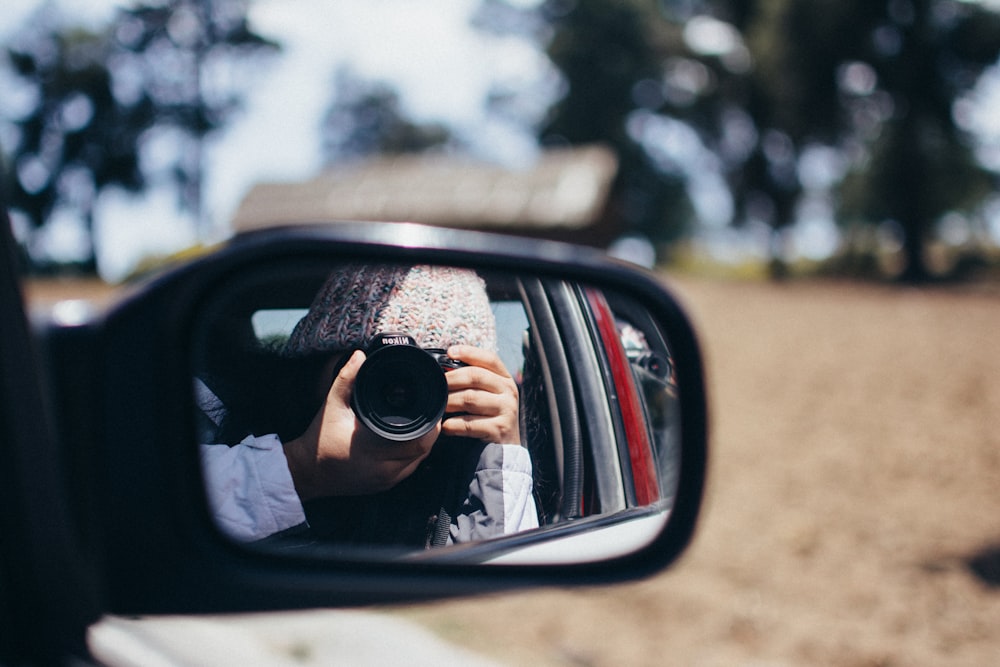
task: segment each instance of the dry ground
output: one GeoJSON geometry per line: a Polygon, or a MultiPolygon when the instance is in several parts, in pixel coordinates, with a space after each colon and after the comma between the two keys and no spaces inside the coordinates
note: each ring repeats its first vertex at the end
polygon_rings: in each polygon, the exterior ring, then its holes
{"type": "Polygon", "coordinates": [[[656,578],[624,586],[575,590],[547,590],[401,608],[402,612],[455,641],[475,646],[513,665],[690,665],[979,666],[1000,664],[1000,332],[1000,295],[982,289],[920,290],[826,284],[751,285],[684,280],[674,286],[701,333],[707,363],[713,415],[712,458],[706,508],[695,542],[679,564],[656,578]]]}
{"type": "MultiPolygon", "coordinates": [[[[392,612],[417,620],[451,641],[474,647],[506,663],[531,665],[838,666],[1000,666],[1000,350],[1000,296],[995,289],[921,290],[827,284],[770,285],[721,283],[684,279],[674,286],[702,334],[712,402],[712,460],[705,512],[694,544],[676,567],[652,579],[623,586],[567,590],[544,590],[442,603],[390,608],[392,612]]],[[[35,287],[33,297],[44,301],[49,292],[35,287]]]]}

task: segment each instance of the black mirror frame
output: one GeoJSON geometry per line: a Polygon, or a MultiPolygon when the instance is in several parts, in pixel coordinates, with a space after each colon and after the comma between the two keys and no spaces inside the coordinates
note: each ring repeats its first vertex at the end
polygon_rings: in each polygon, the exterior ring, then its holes
{"type": "Polygon", "coordinates": [[[701,506],[707,463],[707,408],[701,354],[688,317],[654,274],[611,259],[599,251],[569,245],[403,223],[363,223],[309,224],[245,233],[205,258],[161,276],[138,289],[98,321],[60,342],[58,334],[50,343],[64,359],[76,349],[87,354],[76,374],[90,378],[86,396],[69,396],[76,413],[92,411],[93,418],[70,446],[83,448],[91,462],[72,481],[89,492],[87,522],[96,535],[99,571],[106,596],[106,611],[119,614],[204,613],[338,606],[409,601],[490,592],[535,585],[591,585],[635,579],[654,573],[673,562],[691,541],[701,506]],[[348,260],[440,263],[486,270],[524,270],[543,277],[558,277],[628,292],[650,309],[674,347],[682,419],[680,482],[675,503],[663,530],[647,548],[606,562],[551,565],[474,565],[426,561],[313,563],[268,555],[238,546],[221,536],[207,514],[196,447],[177,445],[195,442],[189,367],[192,356],[189,335],[199,304],[221,284],[258,263],[279,258],[331,257],[348,260]]]}

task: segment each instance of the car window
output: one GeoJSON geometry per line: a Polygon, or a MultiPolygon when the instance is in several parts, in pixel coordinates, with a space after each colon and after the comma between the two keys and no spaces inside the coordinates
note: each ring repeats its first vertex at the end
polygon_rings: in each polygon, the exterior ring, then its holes
{"type": "Polygon", "coordinates": [[[524,368],[525,340],[529,326],[523,302],[519,299],[507,298],[499,298],[491,302],[497,326],[498,334],[498,352],[508,370],[517,378],[523,375],[524,368]]]}
{"type": "Polygon", "coordinates": [[[620,299],[616,319],[621,342],[638,386],[651,439],[659,489],[661,498],[670,499],[676,492],[679,470],[679,442],[680,414],[677,386],[672,352],[660,333],[643,314],[643,310],[628,306],[626,301],[620,299]]]}
{"type": "Polygon", "coordinates": [[[250,317],[251,325],[258,344],[262,346],[278,346],[284,344],[292,332],[296,323],[309,311],[305,308],[263,308],[253,312],[250,317]]]}

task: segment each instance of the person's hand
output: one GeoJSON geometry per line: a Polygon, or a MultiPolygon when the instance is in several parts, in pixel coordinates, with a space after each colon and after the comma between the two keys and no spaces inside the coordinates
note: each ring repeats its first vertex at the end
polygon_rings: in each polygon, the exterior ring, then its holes
{"type": "Polygon", "coordinates": [[[355,351],[332,382],[324,403],[303,435],[285,444],[284,450],[296,489],[301,500],[334,495],[357,495],[378,492],[391,488],[410,475],[429,453],[440,432],[440,426],[415,441],[395,442],[378,437],[358,421],[350,405],[351,393],[359,370],[365,359],[364,352],[355,351]]]}
{"type": "Polygon", "coordinates": [[[520,444],[518,387],[497,354],[474,346],[456,345],[448,348],[447,353],[450,358],[463,362],[468,365],[453,369],[445,373],[449,391],[445,420],[442,425],[442,433],[448,435],[470,437],[487,442],[502,444],[520,444]]]}

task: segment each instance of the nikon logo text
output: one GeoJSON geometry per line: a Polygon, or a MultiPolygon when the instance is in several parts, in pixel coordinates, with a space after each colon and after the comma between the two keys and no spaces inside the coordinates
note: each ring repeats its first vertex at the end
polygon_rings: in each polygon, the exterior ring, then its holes
{"type": "Polygon", "coordinates": [[[408,337],[404,336],[386,336],[381,339],[382,345],[404,345],[409,344],[408,337]]]}

